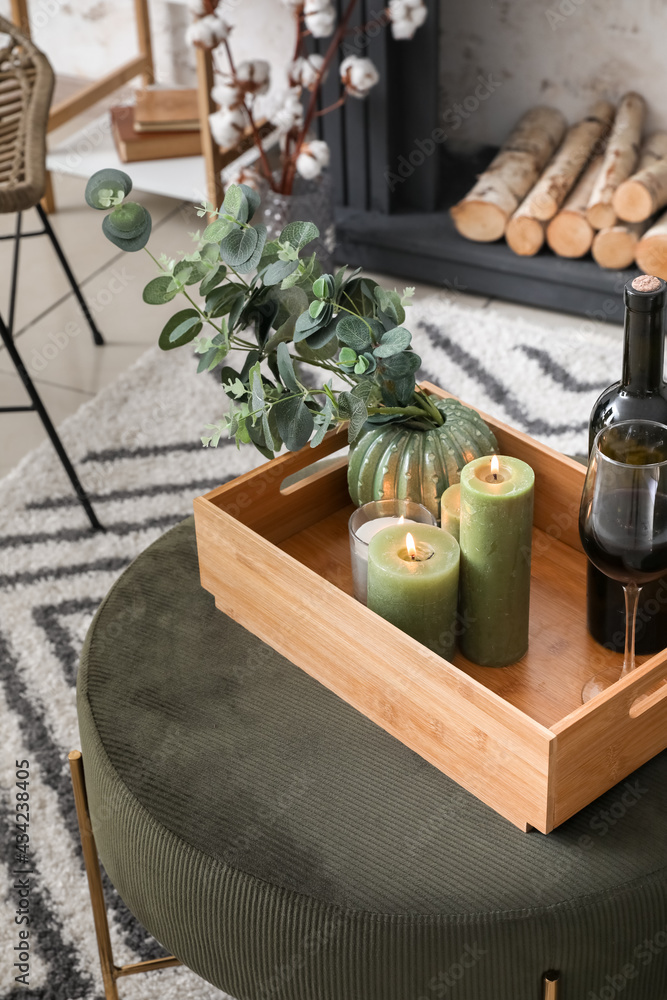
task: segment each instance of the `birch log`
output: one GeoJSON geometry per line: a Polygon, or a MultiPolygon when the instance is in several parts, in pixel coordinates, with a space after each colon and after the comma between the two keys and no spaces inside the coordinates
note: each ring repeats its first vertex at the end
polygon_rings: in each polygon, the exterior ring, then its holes
{"type": "Polygon", "coordinates": [[[638,267],[645,273],[667,280],[667,212],[665,212],[647,231],[637,244],[635,259],[638,267]]]}
{"type": "Polygon", "coordinates": [[[598,265],[606,269],[620,269],[630,267],[634,261],[638,242],[649,226],[649,222],[631,223],[625,223],[619,222],[613,226],[604,228],[595,234],[592,246],[592,254],[598,265]]]}
{"type": "Polygon", "coordinates": [[[624,181],[636,170],[639,157],[640,144],[646,109],[646,103],[640,95],[631,91],[621,99],[604,155],[603,163],[592,192],[587,211],[587,218],[593,228],[598,230],[613,226],[618,219],[612,203],[613,196],[620,184],[624,181]]]}
{"type": "Polygon", "coordinates": [[[613,198],[613,207],[618,217],[624,221],[635,222],[645,221],[667,203],[667,133],[659,132],[649,136],[642,149],[637,172],[621,184],[617,189],[613,198]]]}
{"type": "Polygon", "coordinates": [[[533,256],[541,249],[545,241],[546,223],[530,215],[530,206],[526,198],[508,222],[505,231],[505,237],[509,246],[517,255],[526,256],[533,256]]]}
{"type": "Polygon", "coordinates": [[[594,236],[594,230],[586,216],[586,212],[590,196],[602,166],[603,156],[597,156],[587,167],[559,213],[552,219],[547,228],[547,241],[552,250],[561,257],[577,258],[586,254],[591,248],[594,236]]]}
{"type": "Polygon", "coordinates": [[[582,171],[592,156],[600,152],[614,116],[614,106],[606,101],[598,101],[586,117],[568,130],[562,145],[530,193],[526,213],[539,220],[548,221],[554,217],[577,181],[582,171]]]}
{"type": "Polygon", "coordinates": [[[458,232],[472,240],[486,242],[497,240],[503,235],[507,221],[536,180],[561,140],[565,130],[565,120],[561,112],[549,107],[537,107],[528,111],[520,120],[504,145],[465,198],[450,210],[458,232]]]}

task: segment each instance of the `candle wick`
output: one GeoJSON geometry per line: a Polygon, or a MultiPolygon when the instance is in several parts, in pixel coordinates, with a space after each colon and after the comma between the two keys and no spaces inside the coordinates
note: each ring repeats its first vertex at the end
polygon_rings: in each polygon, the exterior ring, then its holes
{"type": "Polygon", "coordinates": [[[498,474],[494,472],[492,475],[493,475],[493,481],[496,482],[498,481],[498,474]]]}

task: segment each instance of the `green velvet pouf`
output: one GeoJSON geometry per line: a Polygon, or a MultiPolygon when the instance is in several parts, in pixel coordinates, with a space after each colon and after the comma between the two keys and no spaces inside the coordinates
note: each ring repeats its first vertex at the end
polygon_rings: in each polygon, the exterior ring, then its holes
{"type": "Polygon", "coordinates": [[[86,781],[95,835],[103,865],[128,906],[161,943],[207,980],[241,1000],[538,1000],[543,971],[561,969],[562,1000],[665,1000],[667,996],[667,754],[661,755],[550,835],[521,832],[216,609],[212,597],[200,587],[192,519],[165,534],[127,569],[103,603],[89,631],[79,674],[78,707],[86,781]]]}

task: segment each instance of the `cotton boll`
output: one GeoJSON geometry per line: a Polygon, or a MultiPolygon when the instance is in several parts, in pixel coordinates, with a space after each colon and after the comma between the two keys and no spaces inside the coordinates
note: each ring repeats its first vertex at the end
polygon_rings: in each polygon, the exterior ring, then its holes
{"type": "Polygon", "coordinates": [[[298,173],[306,179],[313,179],[320,175],[323,168],[328,166],[330,161],[330,151],[327,143],[321,140],[313,140],[303,144],[296,160],[296,168],[298,173]]]}
{"type": "Polygon", "coordinates": [[[226,148],[234,145],[242,136],[246,127],[245,117],[241,109],[223,109],[209,115],[209,124],[213,140],[221,147],[226,148]]]}
{"type": "Polygon", "coordinates": [[[232,108],[240,106],[242,98],[239,88],[231,83],[222,82],[214,85],[211,91],[211,99],[221,108],[232,108]]]}
{"type": "Polygon", "coordinates": [[[340,65],[340,78],[349,95],[360,99],[366,97],[372,88],[379,82],[380,76],[375,66],[370,59],[352,55],[347,57],[340,65]]]}
{"type": "Polygon", "coordinates": [[[303,123],[304,113],[300,97],[300,90],[297,88],[292,88],[286,94],[280,106],[273,116],[274,123],[279,130],[284,133],[288,132],[292,129],[301,127],[303,123]]]}
{"type": "Polygon", "coordinates": [[[337,15],[333,6],[329,4],[323,8],[312,13],[306,13],[304,18],[306,29],[316,38],[322,38],[329,37],[333,32],[336,25],[337,15]]]}
{"type": "Polygon", "coordinates": [[[257,95],[264,94],[269,90],[270,82],[270,66],[268,62],[264,60],[249,60],[239,64],[236,70],[236,78],[238,83],[243,91],[257,95]]]}
{"type": "Polygon", "coordinates": [[[186,40],[189,44],[205,48],[214,48],[228,38],[231,28],[224,21],[214,15],[208,15],[197,20],[186,29],[186,40]]]}
{"type": "Polygon", "coordinates": [[[390,0],[388,9],[391,22],[391,30],[394,38],[400,40],[411,39],[416,31],[425,21],[428,13],[426,6],[421,0],[390,0]]]}
{"type": "MultiPolygon", "coordinates": [[[[325,58],[319,54],[314,53],[305,57],[300,57],[293,62],[288,73],[290,83],[294,86],[300,86],[309,90],[313,90],[318,81],[318,76],[325,58]]],[[[328,74],[326,72],[322,79],[325,80],[328,74]]]]}

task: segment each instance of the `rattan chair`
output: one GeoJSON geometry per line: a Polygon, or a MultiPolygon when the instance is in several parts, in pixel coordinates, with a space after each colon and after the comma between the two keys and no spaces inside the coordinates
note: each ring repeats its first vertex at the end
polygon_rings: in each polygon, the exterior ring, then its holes
{"type": "Polygon", "coordinates": [[[13,339],[20,243],[23,238],[44,235],[48,236],[90,327],[95,344],[100,345],[104,342],[40,202],[46,190],[46,130],[54,82],[54,74],[48,60],[16,26],[0,16],[0,36],[8,36],[0,42],[0,214],[16,213],[15,233],[0,239],[14,239],[14,247],[8,315],[6,320],[0,316],[0,336],[31,400],[30,406],[0,406],[0,412],[37,411],[93,528],[99,531],[102,527],[18,351],[13,339]],[[38,214],[44,229],[22,232],[22,212],[33,208],[38,214]]]}

